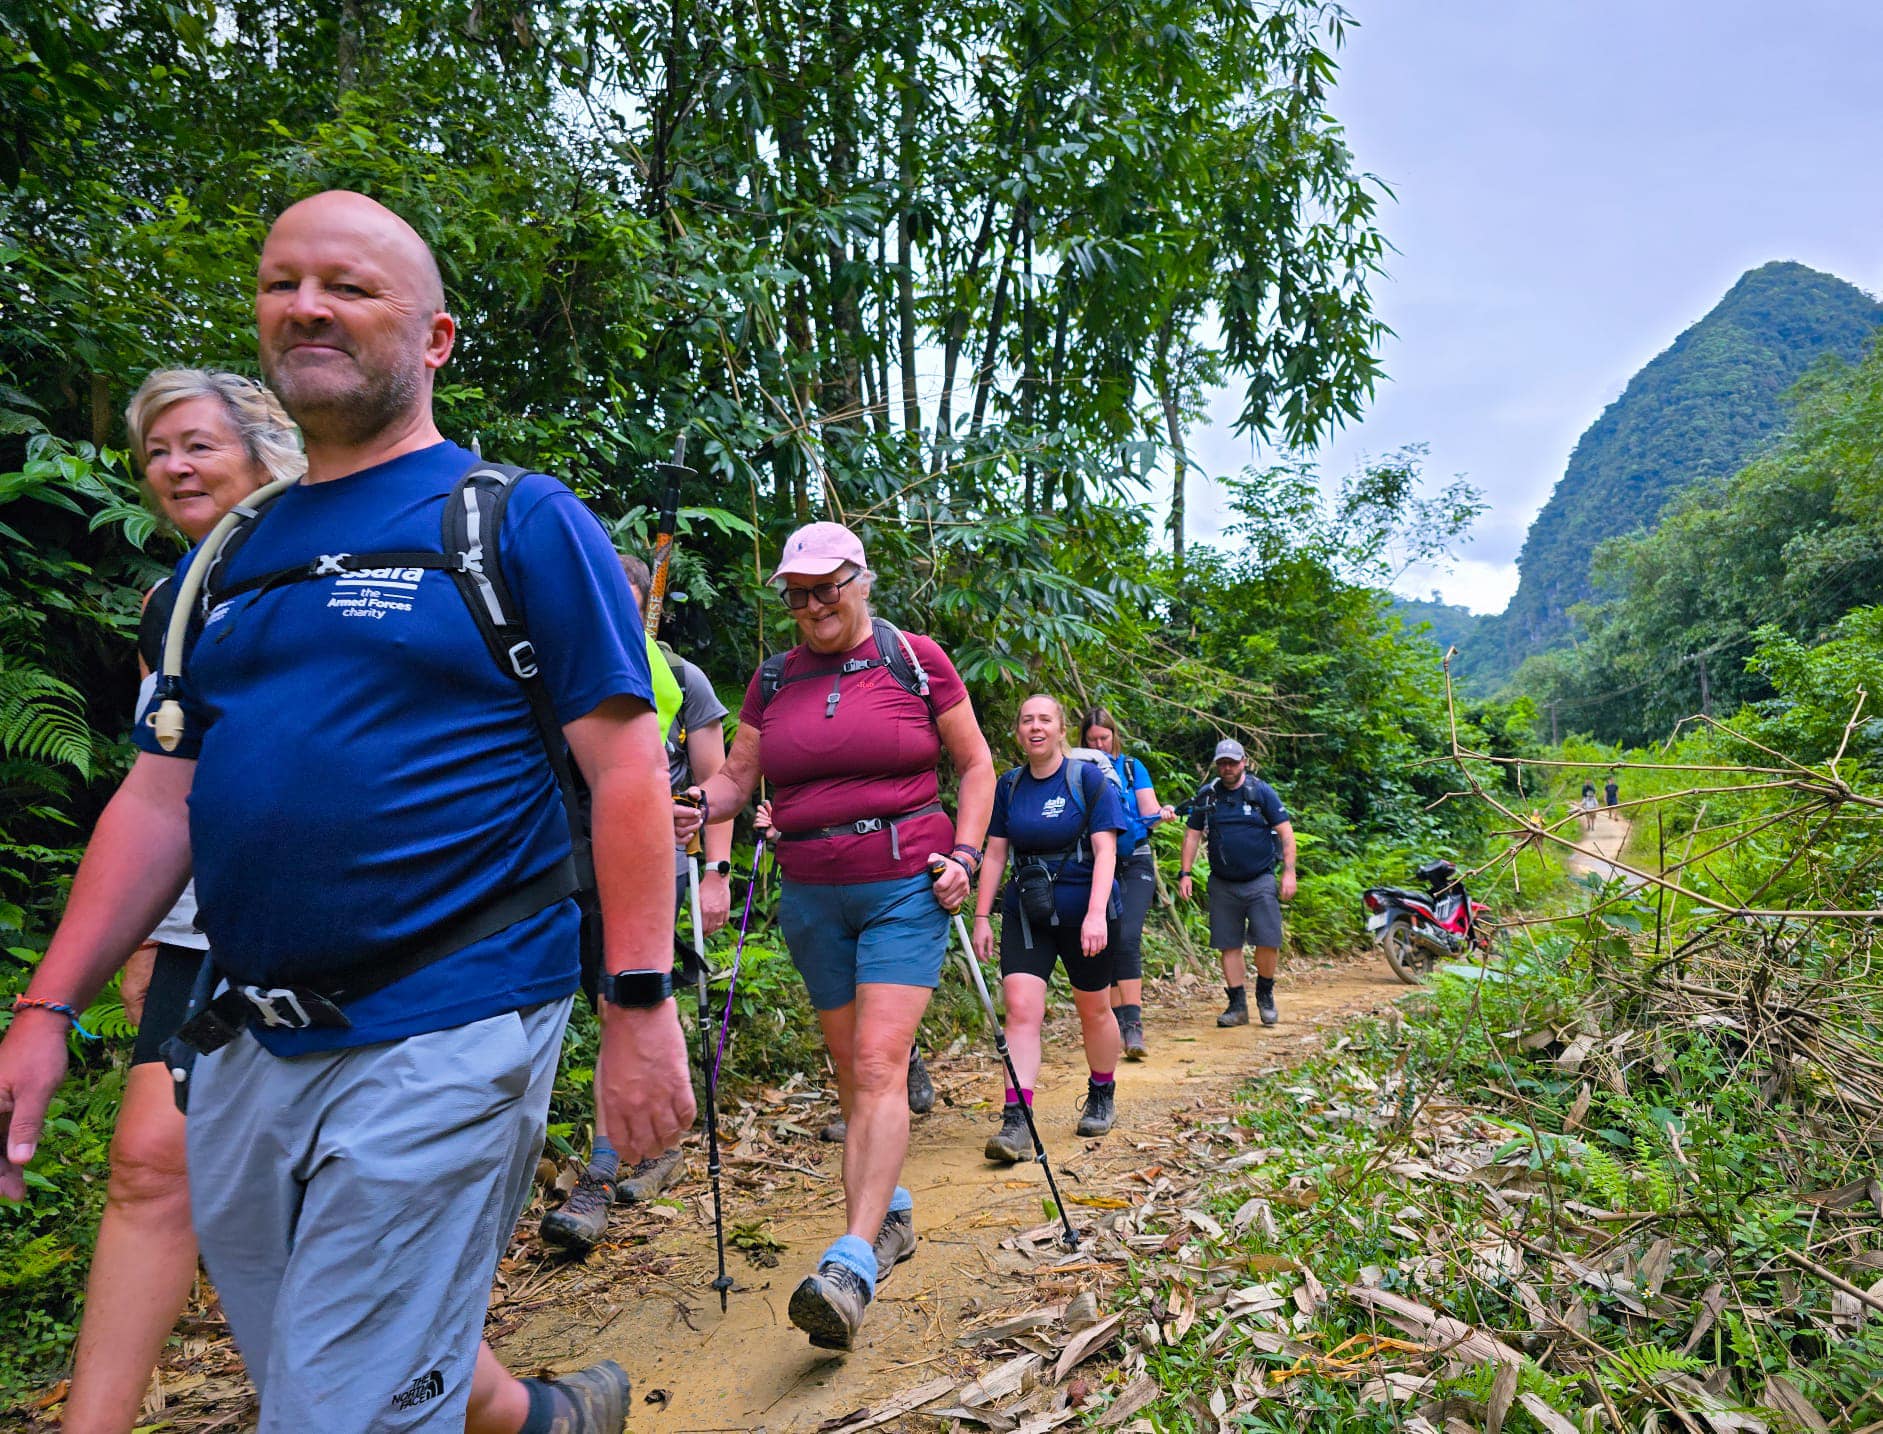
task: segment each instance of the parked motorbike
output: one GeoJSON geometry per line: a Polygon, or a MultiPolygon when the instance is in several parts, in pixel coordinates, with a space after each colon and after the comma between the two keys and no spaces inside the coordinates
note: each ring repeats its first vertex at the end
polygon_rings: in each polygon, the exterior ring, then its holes
{"type": "Polygon", "coordinates": [[[1492,926],[1484,917],[1489,907],[1470,898],[1453,862],[1440,859],[1418,867],[1414,877],[1426,886],[1423,892],[1389,886],[1369,887],[1361,897],[1368,914],[1366,924],[1392,972],[1406,984],[1421,984],[1442,962],[1462,957],[1474,950],[1488,954],[1491,948],[1492,926]]]}

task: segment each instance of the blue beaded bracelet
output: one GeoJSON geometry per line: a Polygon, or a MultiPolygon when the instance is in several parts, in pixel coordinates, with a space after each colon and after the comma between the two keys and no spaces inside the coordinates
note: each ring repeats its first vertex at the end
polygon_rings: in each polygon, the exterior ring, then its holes
{"type": "Polygon", "coordinates": [[[65,1016],[80,1036],[89,1040],[97,1040],[101,1038],[83,1026],[80,1014],[70,1004],[40,998],[16,996],[13,1003],[13,1010],[16,1014],[23,1009],[44,1009],[65,1016]]]}

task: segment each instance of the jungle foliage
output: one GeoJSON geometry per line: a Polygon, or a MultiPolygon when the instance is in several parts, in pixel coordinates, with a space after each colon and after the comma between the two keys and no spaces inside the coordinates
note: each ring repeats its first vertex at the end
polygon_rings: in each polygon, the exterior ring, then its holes
{"type": "MultiPolygon", "coordinates": [[[[1112,702],[1161,784],[1181,796],[1222,732],[1246,735],[1300,814],[1307,870],[1294,938],[1319,945],[1345,940],[1363,873],[1479,834],[1420,757],[1443,710],[1430,648],[1408,642],[1373,589],[1419,502],[1416,462],[1383,464],[1317,517],[1301,472],[1248,475],[1239,490],[1248,527],[1215,551],[1165,554],[1143,505],[1150,468],[1180,446],[1207,384],[1234,385],[1248,430],[1301,445],[1360,408],[1378,372],[1370,286],[1385,248],[1373,216],[1382,189],[1360,172],[1329,106],[1346,15],[1319,0],[912,6],[856,0],[810,11],[743,5],[287,3],[82,5],[29,0],[0,12],[0,591],[0,997],[23,986],[57,917],[84,835],[124,765],[138,595],[179,551],[140,505],[117,414],[145,371],[182,362],[252,370],[252,267],[271,214],[328,185],[366,189],[406,215],[437,249],[462,339],[438,401],[446,432],[569,478],[629,546],[648,536],[655,462],[684,430],[700,479],[686,494],[670,637],[733,691],[790,624],[756,579],[784,532],[809,516],[843,517],[865,535],[886,616],[936,636],[956,659],[996,744],[1025,691],[1112,702]]],[[[129,1027],[107,991],[32,1173],[33,1202],[0,1214],[2,1393],[54,1371],[71,1336],[129,1027]]],[[[758,1024],[743,1067],[773,1077],[802,1059],[803,1030],[758,1024]]],[[[749,990],[795,993],[784,959],[762,933],[749,990]]],[[[1481,742],[1509,742],[1528,722],[1485,708],[1481,742]]],[[[557,1109],[574,1121],[583,1073],[578,1046],[557,1109]]],[[[1461,523],[1472,501],[1460,492],[1438,502],[1461,523]]]]}

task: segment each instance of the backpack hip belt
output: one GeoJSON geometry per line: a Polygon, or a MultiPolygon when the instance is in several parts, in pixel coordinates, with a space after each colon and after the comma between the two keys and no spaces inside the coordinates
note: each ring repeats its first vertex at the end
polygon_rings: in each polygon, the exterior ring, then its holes
{"type": "Polygon", "coordinates": [[[945,813],[945,808],[938,800],[912,811],[893,816],[864,818],[852,822],[792,832],[780,832],[776,839],[782,842],[817,840],[846,835],[868,835],[888,830],[891,839],[892,859],[901,860],[899,829],[902,824],[920,817],[945,813]]]}
{"type": "Polygon", "coordinates": [[[175,1039],[200,1054],[210,1054],[249,1025],[270,1029],[347,1028],[352,1024],[341,1007],[377,992],[576,894],[578,885],[575,863],[567,858],[541,874],[488,900],[398,947],[361,958],[314,982],[270,987],[236,983],[226,972],[216,971],[231,984],[180,1027],[175,1039]]]}

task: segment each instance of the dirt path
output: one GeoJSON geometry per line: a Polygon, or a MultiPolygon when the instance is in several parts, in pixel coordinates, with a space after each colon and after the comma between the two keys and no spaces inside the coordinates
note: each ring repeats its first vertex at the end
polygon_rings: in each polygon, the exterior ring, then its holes
{"type": "MultiPolygon", "coordinates": [[[[802,1431],[940,1375],[969,1376],[978,1367],[972,1351],[955,1343],[964,1325],[991,1312],[1066,1298],[1097,1278],[1076,1270],[1055,1275],[999,1246],[1002,1240],[1043,1221],[1043,1176],[1033,1166],[995,1167],[982,1160],[981,1145],[997,1121],[1002,1080],[994,1057],[977,1047],[944,1053],[930,1064],[941,1101],[916,1123],[903,1181],[915,1195],[919,1249],[883,1287],[858,1350],[842,1358],[812,1349],[785,1317],[790,1291],[841,1226],[840,1152],[810,1135],[833,1111],[821,1092],[777,1091],[730,1122],[743,1136],[728,1157],[727,1224],[760,1229],[783,1245],[775,1268],[762,1269],[733,1254],[738,1287],[724,1316],[712,1294],[710,1203],[696,1150],[675,1206],[616,1211],[609,1240],[581,1266],[553,1265],[530,1239],[523,1258],[506,1263],[505,1295],[493,1310],[492,1335],[511,1367],[569,1369],[603,1357],[620,1360],[636,1381],[635,1431],[700,1434],[704,1431],[802,1431]]],[[[1166,983],[1147,1000],[1150,1059],[1119,1072],[1119,1128],[1101,1142],[1071,1135],[1085,1081],[1074,1029],[1064,1020],[1050,1032],[1036,1108],[1076,1224],[1145,1184],[1129,1177],[1156,1163],[1183,1109],[1218,1103],[1240,1079],[1293,1061],[1320,1043],[1323,1030],[1406,993],[1377,958],[1297,965],[1279,987],[1283,1024],[1217,1031],[1220,988],[1191,975],[1166,983]]]]}
{"type": "Polygon", "coordinates": [[[1567,851],[1565,863],[1572,875],[1580,876],[1593,875],[1603,882],[1626,876],[1611,863],[1620,858],[1632,828],[1631,822],[1603,811],[1597,813],[1592,830],[1574,834],[1579,843],[1597,854],[1593,857],[1578,851],[1567,851]]]}

